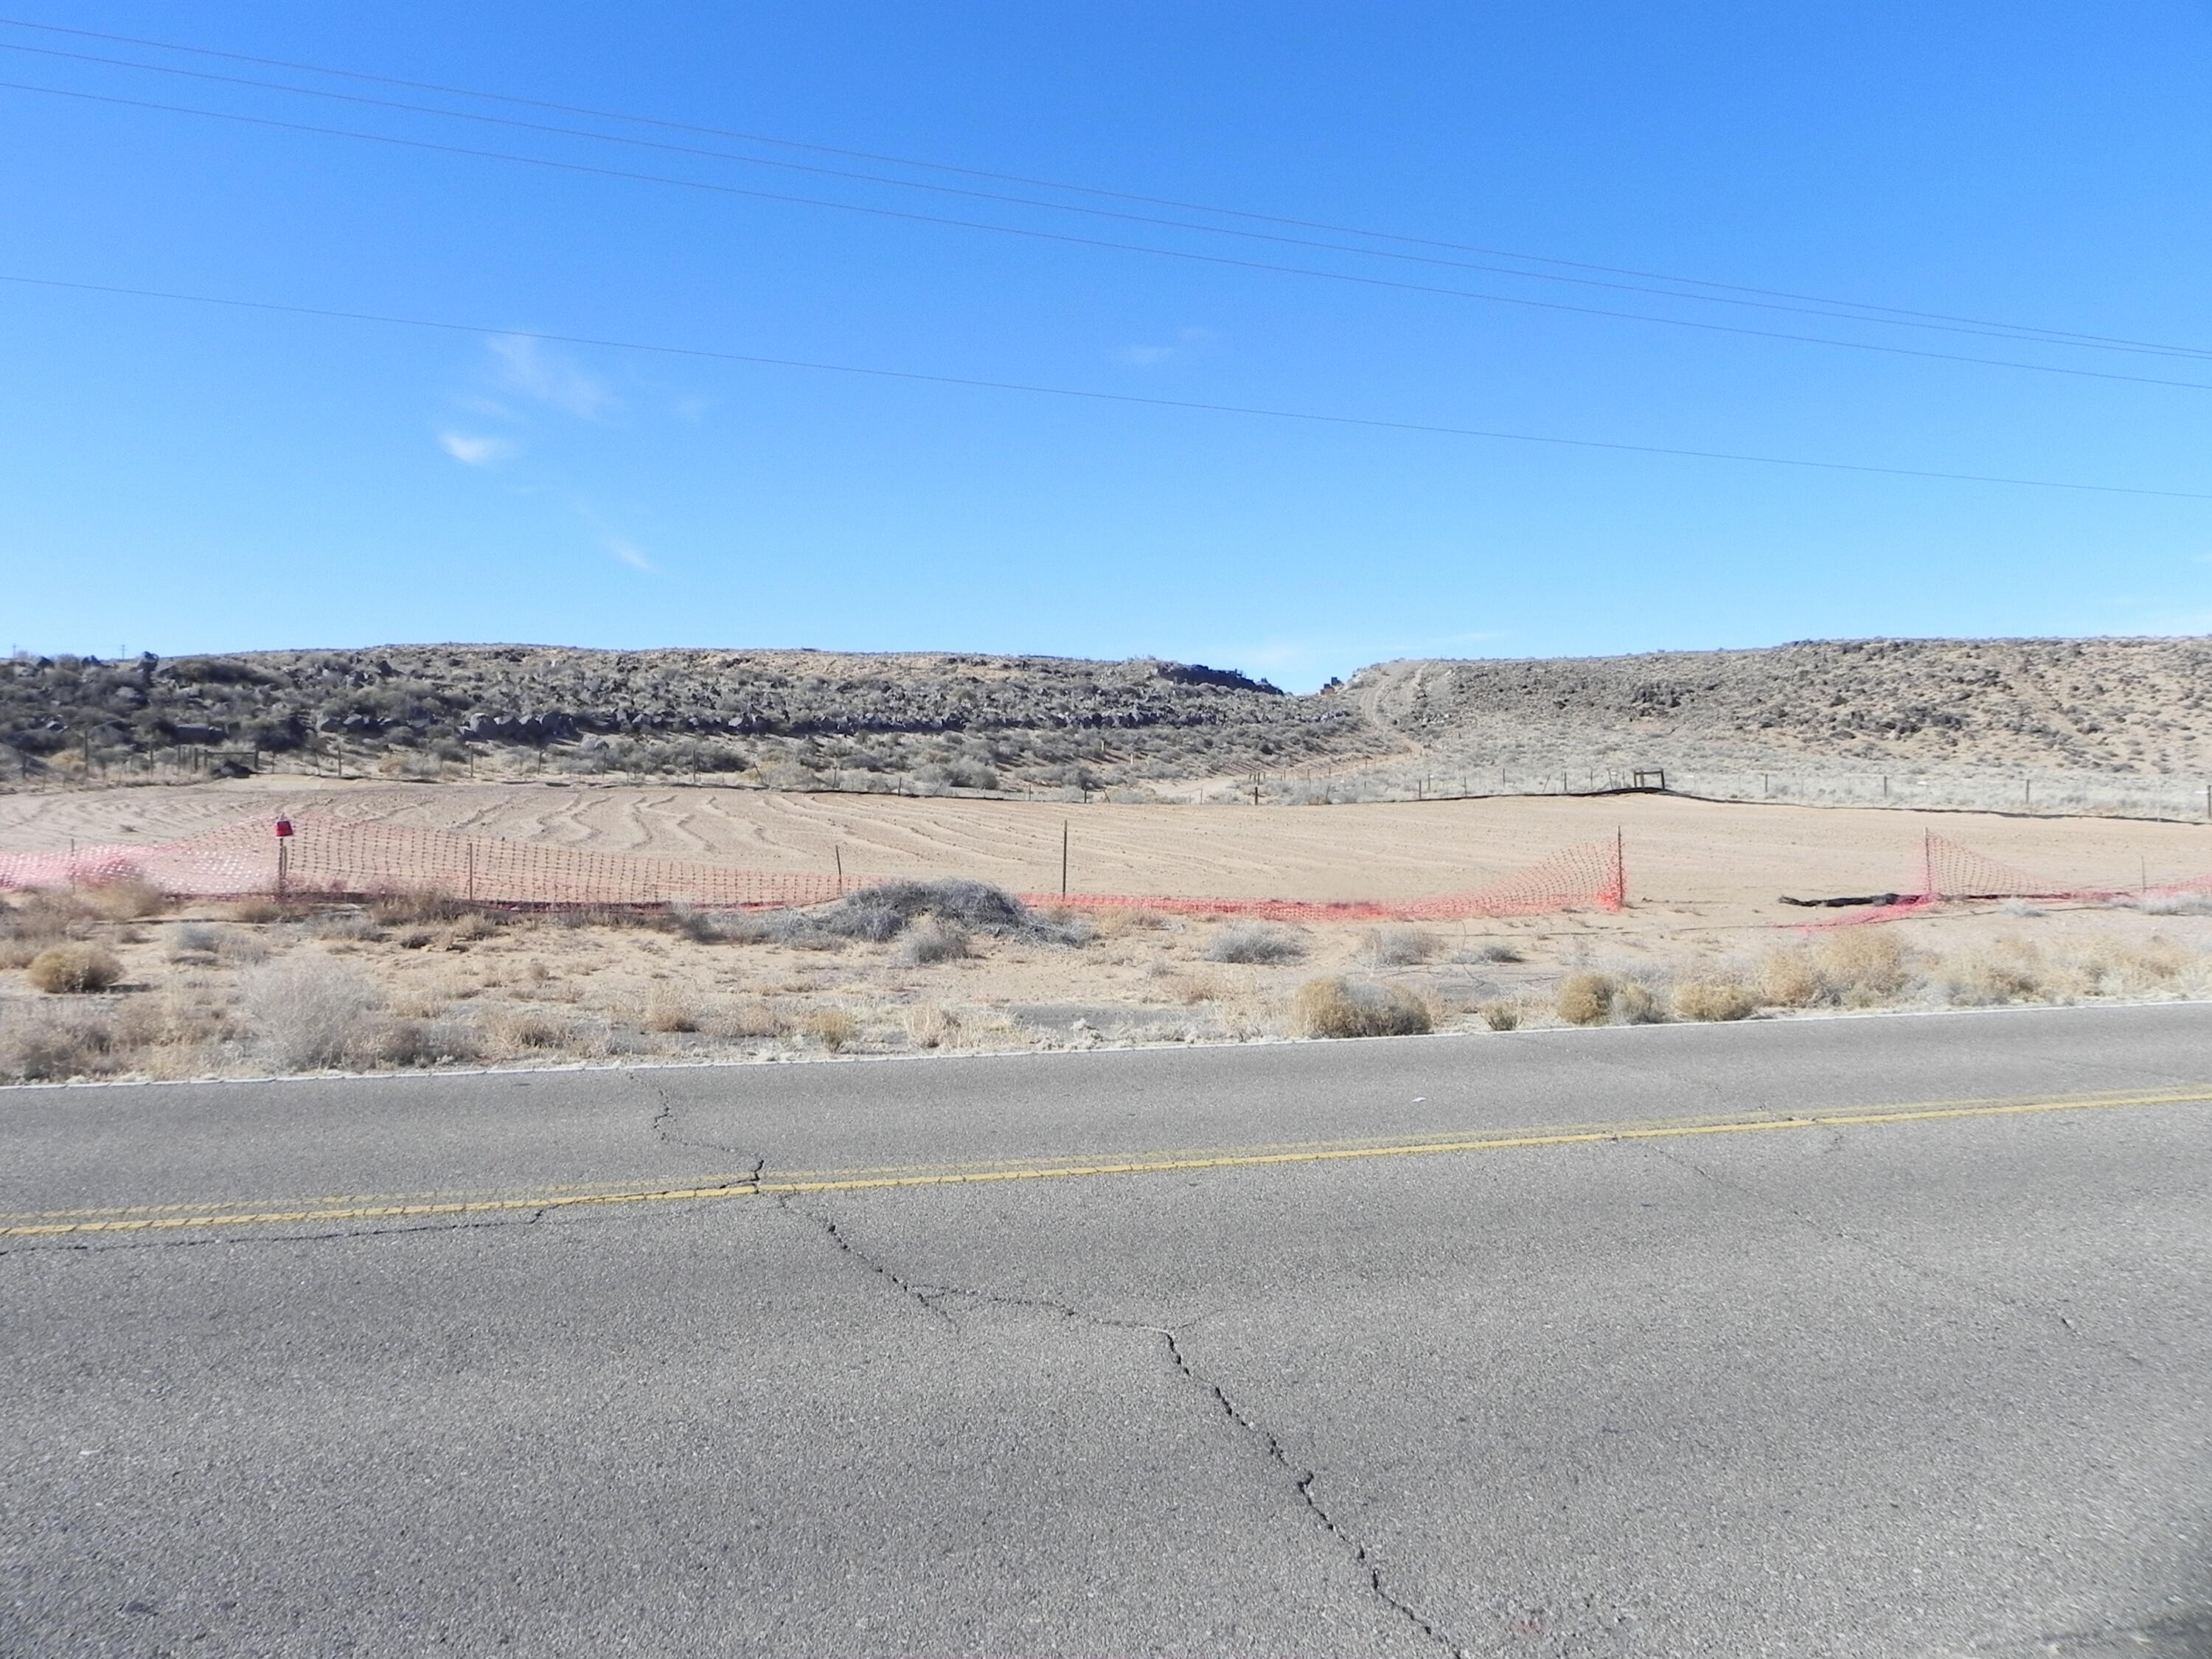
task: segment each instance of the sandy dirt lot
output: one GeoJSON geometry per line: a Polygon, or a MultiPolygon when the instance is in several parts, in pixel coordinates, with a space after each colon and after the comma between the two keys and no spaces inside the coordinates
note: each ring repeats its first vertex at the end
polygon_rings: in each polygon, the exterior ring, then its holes
{"type": "Polygon", "coordinates": [[[1653,796],[1535,798],[1314,806],[1067,805],[689,787],[447,784],[304,787],[297,778],[0,796],[0,851],[57,848],[70,841],[161,840],[258,816],[331,814],[625,854],[693,859],[765,870],[828,872],[837,857],[854,879],[959,875],[1030,893],[1058,889],[1061,826],[1068,825],[1073,890],[1097,893],[1401,900],[1474,887],[1573,842],[1624,836],[1632,900],[1651,922],[1688,906],[1713,921],[1796,921],[1777,898],[1913,890],[1923,829],[2066,887],[2135,890],[2212,873],[2212,825],[1693,801],[1653,796]]]}

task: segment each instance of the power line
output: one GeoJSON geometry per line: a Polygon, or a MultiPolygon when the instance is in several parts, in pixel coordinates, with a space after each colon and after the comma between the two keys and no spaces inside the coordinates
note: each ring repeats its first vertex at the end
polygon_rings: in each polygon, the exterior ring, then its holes
{"type": "Polygon", "coordinates": [[[25,91],[82,101],[190,115],[228,123],[334,137],[436,154],[461,155],[627,182],[643,182],[724,196],[824,208],[857,215],[960,228],[1067,246],[1107,249],[1227,268],[1300,276],[1322,281],[1577,315],[1636,321],[1709,333],[1777,340],[1862,352],[2083,379],[2210,392],[2212,384],[1836,338],[1472,290],[1376,276],[940,216],[455,144],[43,85],[0,81],[0,89],[25,91]]]}
{"type": "MultiPolygon", "coordinates": [[[[2019,337],[2042,337],[2051,343],[2116,348],[2177,356],[2205,356],[2206,349],[2179,346],[1828,297],[1591,263],[1118,191],[613,111],[155,40],[1,17],[0,26],[131,46],[603,119],[1099,198],[1449,251],[1713,289],[1725,293],[1840,307],[1934,324],[1954,324],[2019,337]]],[[[1856,320],[1881,322],[1884,317],[1869,316],[1856,320]]],[[[1541,279],[1542,272],[1515,273],[1541,279]]],[[[1708,298],[1685,293],[1678,298],[1708,298]]]]}
{"type": "Polygon", "coordinates": [[[94,64],[550,135],[835,179],[1295,247],[1701,303],[1726,305],[1866,325],[1898,327],[2136,355],[2201,360],[2212,357],[2212,349],[2099,340],[2013,325],[1952,322],[1826,308],[1855,302],[1828,301],[1803,305],[1540,271],[1217,225],[805,163],[496,115],[98,55],[0,41],[0,51],[94,64]]]}
{"type": "Polygon", "coordinates": [[[1959,472],[1621,442],[1257,406],[1182,399],[749,354],[602,337],[505,328],[422,318],[0,273],[0,282],[50,289],[188,303],[324,319],[364,323],[483,337],[523,337],[560,344],[1046,397],[1370,429],[1650,455],[1941,481],[2194,501],[2212,501],[2212,493],[1959,472]]]}

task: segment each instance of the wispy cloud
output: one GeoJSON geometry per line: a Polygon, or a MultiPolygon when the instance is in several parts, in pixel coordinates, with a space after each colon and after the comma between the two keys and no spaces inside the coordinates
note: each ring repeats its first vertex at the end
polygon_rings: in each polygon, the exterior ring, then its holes
{"type": "Polygon", "coordinates": [[[500,362],[502,380],[510,388],[579,418],[595,419],[616,408],[619,402],[605,386],[573,362],[547,349],[540,341],[526,334],[499,337],[487,343],[500,362]]]}
{"type": "Polygon", "coordinates": [[[439,434],[440,445],[452,458],[471,466],[488,467],[511,458],[519,452],[519,445],[509,440],[491,436],[483,436],[448,430],[439,434]]]}
{"type": "Polygon", "coordinates": [[[643,573],[653,574],[661,574],[659,567],[653,563],[640,548],[630,543],[610,538],[603,541],[602,545],[609,554],[620,562],[643,573]]]}
{"type": "Polygon", "coordinates": [[[1175,344],[1134,344],[1121,347],[1115,355],[1123,363],[1139,368],[1150,368],[1185,360],[1195,355],[1218,337],[1212,331],[1199,327],[1186,327],[1176,331],[1175,344]]]}

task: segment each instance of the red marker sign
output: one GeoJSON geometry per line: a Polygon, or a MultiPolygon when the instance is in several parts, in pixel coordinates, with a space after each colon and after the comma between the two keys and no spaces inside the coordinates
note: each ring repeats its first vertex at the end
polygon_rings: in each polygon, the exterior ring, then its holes
{"type": "Polygon", "coordinates": [[[275,834],[279,839],[291,837],[294,834],[293,825],[288,818],[281,817],[276,821],[275,834]]]}

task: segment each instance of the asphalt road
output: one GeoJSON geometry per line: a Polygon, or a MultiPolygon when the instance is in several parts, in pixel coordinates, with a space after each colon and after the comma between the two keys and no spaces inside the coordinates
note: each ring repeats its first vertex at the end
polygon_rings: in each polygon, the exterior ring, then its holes
{"type": "Polygon", "coordinates": [[[2179,1006],[1042,1056],[0,1092],[0,1652],[15,1655],[394,1654],[1891,1656],[2208,1656],[2212,1633],[2212,1006],[2179,1006]]]}

